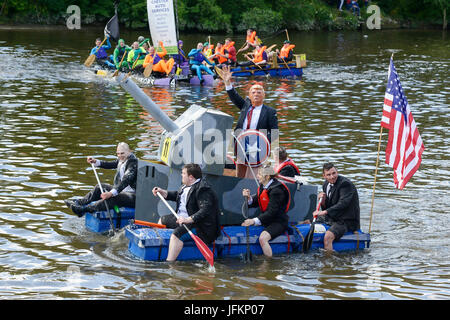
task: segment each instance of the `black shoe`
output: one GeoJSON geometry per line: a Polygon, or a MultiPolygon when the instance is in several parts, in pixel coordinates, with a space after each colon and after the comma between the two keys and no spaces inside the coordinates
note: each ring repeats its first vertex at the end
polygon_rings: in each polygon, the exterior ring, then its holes
{"type": "Polygon", "coordinates": [[[68,200],[64,200],[64,202],[69,209],[71,208],[71,206],[75,204],[73,200],[66,199],[68,200]]]}
{"type": "Polygon", "coordinates": [[[83,206],[78,205],[74,204],[72,204],[71,203],[70,208],[78,217],[83,217],[83,216],[85,213],[85,207],[83,206]]]}

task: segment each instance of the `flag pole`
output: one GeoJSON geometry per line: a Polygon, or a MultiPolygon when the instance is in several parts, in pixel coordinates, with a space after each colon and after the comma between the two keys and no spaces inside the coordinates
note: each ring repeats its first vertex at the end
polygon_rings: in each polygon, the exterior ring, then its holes
{"type": "MultiPolygon", "coordinates": [[[[371,203],[371,207],[369,225],[368,231],[369,235],[371,231],[372,220],[373,216],[373,212],[374,200],[376,183],[378,168],[380,151],[381,147],[381,141],[383,129],[383,126],[380,126],[380,132],[378,148],[375,171],[373,189],[371,203]]],[[[394,53],[392,53],[391,57],[391,61],[393,59],[394,53]]],[[[388,78],[389,80],[390,69],[388,72],[388,78]]]]}

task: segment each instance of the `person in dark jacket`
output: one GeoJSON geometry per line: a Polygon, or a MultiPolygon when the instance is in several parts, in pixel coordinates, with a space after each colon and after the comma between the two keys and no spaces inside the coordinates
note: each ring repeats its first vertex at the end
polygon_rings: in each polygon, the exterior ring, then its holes
{"type": "Polygon", "coordinates": [[[323,167],[323,176],[326,180],[323,185],[323,192],[319,193],[319,198],[322,197],[321,209],[313,213],[313,216],[318,216],[317,221],[331,225],[325,234],[324,241],[324,248],[328,251],[333,251],[333,241],[338,241],[346,232],[360,230],[360,214],[359,199],[357,189],[351,181],[343,176],[339,175],[333,163],[325,163],[323,167]]]}
{"type": "Polygon", "coordinates": [[[103,192],[102,194],[98,184],[86,195],[83,198],[74,200],[65,200],[66,205],[78,216],[81,217],[87,212],[106,211],[105,200],[110,208],[113,208],[114,206],[135,208],[137,172],[138,160],[131,151],[128,144],[122,142],[117,145],[117,159],[113,161],[103,161],[90,157],[86,158],[88,163],[100,168],[117,170],[114,180],[114,185],[102,183],[103,192]]]}
{"type": "Polygon", "coordinates": [[[268,257],[272,257],[272,250],[270,246],[269,241],[284,233],[288,227],[289,218],[287,212],[289,208],[290,196],[289,191],[285,185],[276,179],[276,174],[273,168],[269,165],[263,165],[258,171],[257,177],[260,184],[257,194],[250,195],[250,189],[243,189],[243,196],[248,198],[249,207],[257,207],[259,206],[261,213],[258,217],[244,220],[241,226],[263,225],[265,228],[259,236],[259,241],[264,254],[268,257]]]}
{"type": "Polygon", "coordinates": [[[199,165],[191,163],[184,166],[182,170],[182,186],[180,190],[176,191],[169,191],[156,187],[151,191],[156,197],[159,192],[166,200],[176,201],[176,210],[179,220],[172,214],[161,217],[158,223],[166,225],[167,228],[174,229],[170,239],[167,261],[175,261],[182,249],[185,241],[192,239],[182,225],[184,224],[195,234],[207,244],[211,244],[220,234],[220,228],[218,198],[215,192],[202,176],[202,172],[199,165]]]}
{"type": "MultiPolygon", "coordinates": [[[[222,69],[222,77],[225,84],[227,93],[232,103],[241,111],[234,131],[236,138],[242,132],[246,130],[253,129],[261,131],[265,134],[272,145],[278,137],[278,125],[277,110],[264,104],[265,93],[263,87],[259,84],[252,85],[248,92],[248,98],[243,99],[233,87],[231,82],[232,74],[230,70],[230,66],[224,66],[222,69]]],[[[250,178],[254,178],[250,171],[252,169],[245,164],[238,163],[236,169],[236,176],[241,178],[245,177],[250,178]]]]}

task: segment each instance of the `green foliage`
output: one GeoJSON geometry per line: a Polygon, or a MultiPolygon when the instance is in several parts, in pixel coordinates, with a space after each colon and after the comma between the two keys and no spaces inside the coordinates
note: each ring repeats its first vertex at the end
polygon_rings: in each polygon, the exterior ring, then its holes
{"type": "Polygon", "coordinates": [[[249,28],[256,29],[260,34],[264,34],[273,33],[283,28],[283,21],[282,14],[278,12],[273,11],[269,9],[253,8],[243,13],[241,23],[237,27],[237,31],[243,31],[249,28]]]}
{"type": "MultiPolygon", "coordinates": [[[[259,33],[273,33],[284,29],[307,30],[330,30],[353,29],[358,27],[357,18],[345,10],[341,12],[337,10],[338,0],[229,0],[225,1],[213,0],[175,0],[178,11],[178,26],[180,31],[186,30],[229,33],[235,31],[241,32],[249,27],[255,27],[259,33]]],[[[78,5],[81,10],[82,24],[104,24],[114,13],[114,0],[35,0],[31,1],[17,0],[0,0],[0,18],[3,23],[31,23],[64,24],[67,16],[66,10],[69,5],[78,5]]],[[[377,4],[381,9],[383,16],[388,16],[410,26],[419,26],[425,24],[446,24],[447,13],[450,9],[450,0],[372,0],[371,4],[377,4]]],[[[121,24],[129,28],[147,27],[147,19],[146,0],[120,0],[118,10],[121,24]]],[[[362,19],[366,16],[362,5],[364,1],[360,0],[362,19]]]]}

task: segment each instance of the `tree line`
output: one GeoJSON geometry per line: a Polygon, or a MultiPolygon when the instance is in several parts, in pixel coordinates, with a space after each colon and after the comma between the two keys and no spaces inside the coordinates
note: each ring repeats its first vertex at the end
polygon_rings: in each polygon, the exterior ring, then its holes
{"type": "MultiPolygon", "coordinates": [[[[359,0],[361,16],[358,17],[347,10],[337,11],[340,0],[229,0],[225,1],[213,0],[176,0],[178,30],[183,31],[227,32],[225,33],[241,32],[249,28],[255,28],[261,33],[273,33],[284,29],[297,30],[332,30],[355,29],[359,27],[359,21],[365,21],[368,15],[363,5],[364,1],[359,0]]],[[[0,24],[28,23],[33,24],[64,24],[69,15],[66,11],[68,6],[76,4],[80,7],[82,25],[104,24],[114,13],[114,0],[34,0],[30,1],[16,0],[0,0],[0,24]]],[[[413,27],[432,26],[441,26],[445,29],[447,25],[447,11],[450,7],[450,0],[380,0],[369,2],[380,6],[382,17],[388,17],[398,22],[399,26],[413,27]]],[[[121,25],[128,28],[135,29],[147,27],[147,21],[146,0],[120,0],[118,4],[118,14],[121,25]]]]}

